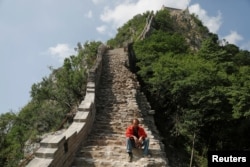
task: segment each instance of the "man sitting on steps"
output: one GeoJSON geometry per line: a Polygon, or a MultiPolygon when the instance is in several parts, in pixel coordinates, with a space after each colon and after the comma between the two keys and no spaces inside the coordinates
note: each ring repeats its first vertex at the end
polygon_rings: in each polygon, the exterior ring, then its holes
{"type": "Polygon", "coordinates": [[[128,126],[126,130],[126,146],[127,152],[129,155],[129,162],[131,162],[133,158],[132,150],[133,146],[135,148],[142,148],[140,147],[144,146],[143,151],[143,156],[145,157],[149,157],[150,155],[148,154],[149,140],[145,131],[140,125],[139,127],[139,120],[137,119],[133,119],[132,121],[132,125],[128,126]]]}

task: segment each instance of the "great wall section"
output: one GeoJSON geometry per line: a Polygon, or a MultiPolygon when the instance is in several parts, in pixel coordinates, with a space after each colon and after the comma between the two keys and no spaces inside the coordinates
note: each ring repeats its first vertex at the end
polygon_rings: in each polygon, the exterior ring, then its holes
{"type": "Polygon", "coordinates": [[[28,167],[119,167],[150,167],[163,167],[168,166],[163,144],[161,143],[159,134],[156,128],[153,117],[154,112],[150,107],[145,96],[140,90],[140,86],[135,74],[130,71],[128,67],[129,61],[129,52],[125,52],[123,48],[119,48],[105,51],[105,46],[100,46],[97,58],[97,65],[89,72],[89,81],[87,85],[87,89],[85,98],[78,108],[78,111],[71,126],[66,130],[57,132],[47,137],[40,142],[40,147],[35,153],[35,157],[29,162],[28,167]],[[150,147],[151,158],[146,158],[142,157],[142,150],[136,149],[133,150],[134,156],[133,162],[128,162],[125,144],[125,131],[127,126],[130,125],[131,121],[134,117],[139,118],[141,124],[145,129],[150,141],[150,147]]]}
{"type": "MultiPolygon", "coordinates": [[[[101,45],[98,49],[96,64],[89,72],[86,94],[84,99],[79,106],[73,122],[68,129],[55,132],[43,139],[40,143],[40,148],[34,154],[34,158],[25,166],[30,167],[169,167],[168,162],[161,139],[160,135],[155,125],[153,116],[155,112],[151,108],[145,96],[140,90],[140,85],[135,74],[135,57],[131,45],[128,45],[124,48],[107,49],[106,45],[101,45]],[[142,127],[144,127],[150,140],[149,150],[152,156],[149,158],[142,157],[142,149],[133,149],[134,158],[132,162],[128,162],[125,143],[125,131],[127,126],[130,125],[133,118],[138,118],[142,127]]],[[[150,32],[152,20],[155,18],[152,12],[147,19],[143,30],[137,40],[143,40],[150,32]]],[[[188,13],[188,10],[183,10],[162,6],[161,10],[168,9],[175,18],[177,13],[188,13]]]]}

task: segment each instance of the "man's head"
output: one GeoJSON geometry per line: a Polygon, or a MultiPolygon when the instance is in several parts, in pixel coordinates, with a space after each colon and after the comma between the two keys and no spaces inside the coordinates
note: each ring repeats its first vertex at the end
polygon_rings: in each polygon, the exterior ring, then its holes
{"type": "Polygon", "coordinates": [[[135,118],[135,119],[132,120],[132,123],[133,127],[138,127],[139,123],[139,120],[135,118]]]}

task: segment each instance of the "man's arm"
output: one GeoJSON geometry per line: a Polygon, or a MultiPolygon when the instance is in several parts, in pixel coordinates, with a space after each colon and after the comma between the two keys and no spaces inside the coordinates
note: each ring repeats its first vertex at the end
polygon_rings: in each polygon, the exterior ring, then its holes
{"type": "Polygon", "coordinates": [[[143,141],[147,136],[147,135],[144,129],[141,127],[140,130],[140,135],[139,133],[140,136],[138,142],[142,143],[143,141]]]}
{"type": "Polygon", "coordinates": [[[133,137],[133,132],[131,128],[129,126],[126,130],[126,137],[130,137],[128,138],[133,137]]]}
{"type": "Polygon", "coordinates": [[[147,135],[144,129],[145,128],[140,127],[139,132],[139,136],[141,137],[138,137],[143,139],[147,137],[147,135]]]}

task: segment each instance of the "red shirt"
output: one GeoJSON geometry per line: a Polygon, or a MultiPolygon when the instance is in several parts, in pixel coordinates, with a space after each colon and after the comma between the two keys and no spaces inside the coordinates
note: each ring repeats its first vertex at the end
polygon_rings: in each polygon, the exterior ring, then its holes
{"type": "MultiPolygon", "coordinates": [[[[142,127],[138,126],[138,131],[139,139],[141,137],[146,138],[147,136],[147,134],[146,134],[144,129],[142,127]]],[[[133,133],[133,125],[130,125],[126,130],[126,137],[133,137],[134,136],[133,133]]]]}

